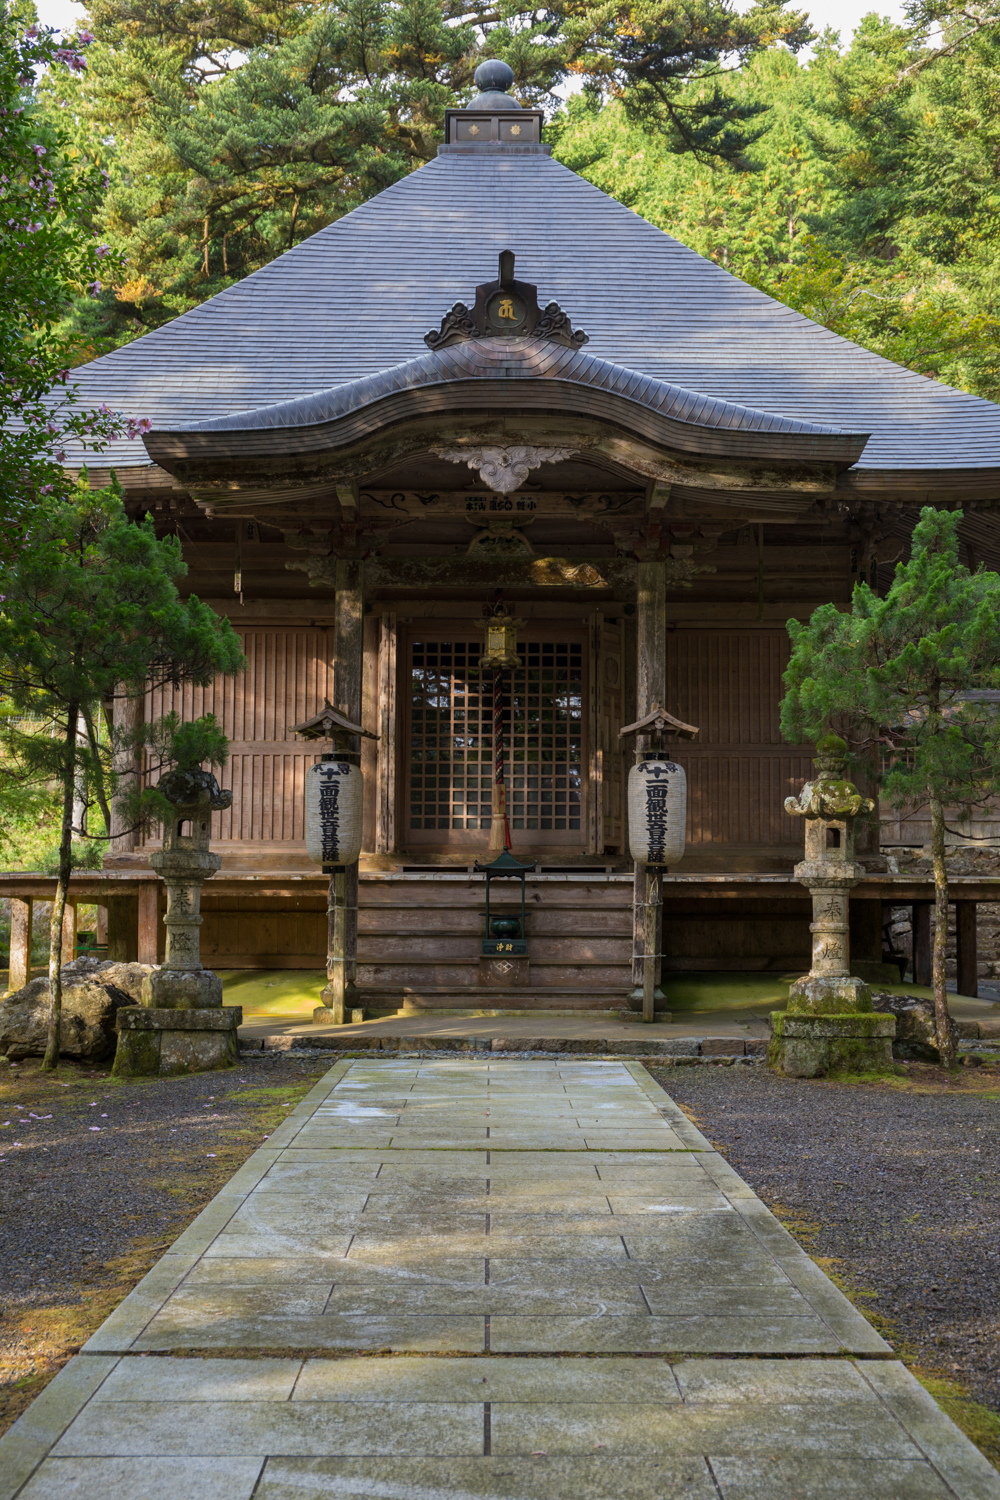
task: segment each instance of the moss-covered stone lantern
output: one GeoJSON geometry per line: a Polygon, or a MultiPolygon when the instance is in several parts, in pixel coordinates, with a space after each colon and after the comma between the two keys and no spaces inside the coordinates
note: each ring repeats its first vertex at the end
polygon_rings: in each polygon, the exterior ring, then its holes
{"type": "Polygon", "coordinates": [[[200,952],[201,886],[221,868],[222,858],[210,851],[211,813],[230,808],[233,793],[221,790],[214,775],[199,768],[179,768],[163,777],[157,788],[173,809],[163,820],[163,849],[150,854],[150,863],[163,879],[167,892],[165,962],[144,978],[140,1007],[121,1008],[118,1018],[119,1034],[113,1072],[119,1076],[190,1072],[235,1065],[238,1058],[237,1028],[242,1018],[241,1007],[223,1007],[222,979],[202,965],[200,952]]]}
{"type": "Polygon", "coordinates": [[[799,795],[785,800],[785,812],[805,819],[805,859],[794,867],[795,877],[809,889],[813,904],[811,970],[791,985],[787,1012],[772,1014],[771,1061],[791,1076],[812,1077],[837,1067],[860,1069],[889,1064],[895,1027],[894,1017],[874,1013],[870,988],[850,971],[849,932],[849,892],[865,877],[865,868],[855,861],[855,819],[875,807],[847,777],[847,746],[841,738],[831,734],[818,743],[814,779],[804,785],[799,795]]]}

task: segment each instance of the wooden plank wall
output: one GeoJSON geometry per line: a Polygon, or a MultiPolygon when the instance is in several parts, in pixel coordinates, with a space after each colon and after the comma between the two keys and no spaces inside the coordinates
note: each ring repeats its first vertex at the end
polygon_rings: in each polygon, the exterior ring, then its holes
{"type": "Polygon", "coordinates": [[[234,680],[220,680],[203,689],[187,686],[177,691],[167,688],[146,697],[147,721],[175,709],[186,719],[214,712],[231,742],[230,761],[219,776],[221,785],[235,792],[232,810],[212,817],[212,840],[222,846],[237,843],[251,855],[277,845],[304,850],[304,774],[318,752],[291,734],[291,726],[313,715],[332,692],[333,630],[321,628],[292,627],[285,629],[249,628],[238,631],[249,664],[246,673],[234,680]]]}
{"type": "Polygon", "coordinates": [[[801,820],[790,818],[783,810],[784,799],[799,789],[811,770],[811,747],[786,745],[778,726],[783,673],[789,657],[789,641],[785,629],[676,629],[669,633],[667,653],[667,706],[682,719],[701,728],[696,742],[678,744],[676,755],[687,770],[689,790],[688,845],[737,847],[745,851],[768,846],[788,849],[802,845],[801,820]]]}

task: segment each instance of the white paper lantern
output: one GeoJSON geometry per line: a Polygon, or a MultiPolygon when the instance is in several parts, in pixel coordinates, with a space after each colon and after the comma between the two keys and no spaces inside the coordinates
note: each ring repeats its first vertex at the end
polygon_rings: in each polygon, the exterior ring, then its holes
{"type": "Polygon", "coordinates": [[[639,865],[671,865],[682,859],[685,848],[686,814],[686,777],[683,768],[670,760],[654,758],[642,760],[631,768],[628,779],[629,837],[632,856],[639,865]]]}
{"type": "Polygon", "coordinates": [[[306,845],[309,858],[320,865],[348,865],[358,860],[362,843],[363,781],[361,769],[343,759],[316,763],[306,772],[306,796],[305,811],[306,845]]]}

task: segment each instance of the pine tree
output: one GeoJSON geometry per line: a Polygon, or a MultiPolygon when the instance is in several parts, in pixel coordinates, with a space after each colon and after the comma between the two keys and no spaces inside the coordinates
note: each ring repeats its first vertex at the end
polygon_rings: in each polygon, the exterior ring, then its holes
{"type": "MultiPolygon", "coordinates": [[[[55,785],[60,791],[61,821],[57,882],[50,927],[50,1022],[43,1067],[55,1068],[59,1057],[62,992],[62,924],[73,861],[73,836],[88,831],[74,826],[74,805],[81,794],[98,805],[110,832],[110,800],[115,791],[114,746],[100,732],[100,716],[107,703],[122,697],[140,697],[151,687],[187,682],[204,685],[218,675],[236,675],[246,664],[231,625],[194,597],[182,602],[174,581],[186,571],[176,537],[157,539],[149,517],[136,526],[127,519],[118,487],[90,492],[85,475],[72,497],[40,497],[19,537],[16,558],[0,564],[0,689],[11,708],[50,726],[50,734],[28,733],[10,718],[1,734],[5,775],[20,791],[26,785],[55,785]]],[[[176,724],[168,735],[190,761],[193,734],[206,757],[220,758],[219,735],[214,724],[202,724],[197,731],[176,724]]],[[[137,816],[161,810],[153,789],[131,799],[137,816]]],[[[170,754],[161,733],[156,747],[170,754]]]]}
{"type": "Polygon", "coordinates": [[[890,592],[881,600],[863,583],[855,587],[850,613],[830,604],[819,607],[806,625],[789,620],[792,648],[781,711],[781,729],[788,741],[817,740],[836,728],[856,754],[879,757],[882,795],[895,806],[929,808],[935,896],[933,983],[938,1048],[943,1062],[952,1066],[955,1058],[944,982],[949,894],[946,861],[947,812],[957,808],[965,817],[1000,794],[1000,575],[984,569],[972,573],[959,562],[958,528],[963,514],[925,507],[914,530],[910,561],[898,565],[890,592]]]}

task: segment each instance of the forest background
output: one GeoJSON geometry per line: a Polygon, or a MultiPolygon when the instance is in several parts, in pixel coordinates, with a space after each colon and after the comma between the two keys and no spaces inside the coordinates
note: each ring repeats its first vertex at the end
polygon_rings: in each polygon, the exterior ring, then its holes
{"type": "Polygon", "coordinates": [[[1000,399],[1000,297],[996,266],[1000,235],[1000,11],[992,4],[912,0],[899,23],[869,14],[846,46],[832,30],[816,37],[804,16],[773,0],[738,16],[720,0],[645,0],[627,9],[604,0],[534,11],[510,3],[476,12],[438,0],[298,0],[91,0],[82,24],[91,35],[85,72],[53,72],[38,81],[37,106],[107,178],[92,227],[111,249],[118,274],[73,300],[64,322],[79,363],[155,328],[263,265],[433,156],[447,108],[472,97],[472,72],[483,55],[503,56],[515,70],[514,95],[549,111],[546,135],[558,159],[682,242],[824,325],[914,370],[991,399],[1000,399]],[[662,68],[650,67],[649,36],[671,31],[662,68]],[[688,43],[701,29],[706,39],[703,57],[688,43]],[[565,99],[565,81],[583,88],[565,99]]]}

